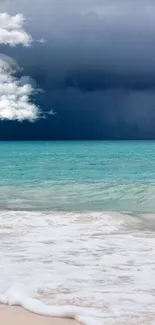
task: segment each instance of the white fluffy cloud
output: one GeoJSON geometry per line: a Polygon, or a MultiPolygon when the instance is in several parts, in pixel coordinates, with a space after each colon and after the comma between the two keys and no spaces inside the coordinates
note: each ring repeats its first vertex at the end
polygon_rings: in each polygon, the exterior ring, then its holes
{"type": "MultiPolygon", "coordinates": [[[[0,56],[0,120],[14,120],[21,121],[26,120],[33,121],[39,118],[40,114],[40,110],[35,104],[31,103],[30,99],[34,92],[31,82],[29,83],[29,77],[18,79],[15,76],[18,65],[12,60],[4,56],[0,56]]],[[[6,13],[0,13],[0,44],[15,46],[20,44],[24,46],[29,46],[32,41],[31,36],[25,32],[23,28],[24,22],[24,17],[20,14],[12,16],[6,13]]]]}
{"type": "Polygon", "coordinates": [[[9,14],[5,13],[0,13],[0,44],[7,44],[13,46],[15,46],[19,44],[26,46],[30,45],[30,44],[32,40],[31,36],[25,32],[23,28],[24,22],[25,21],[23,15],[19,14],[18,14],[14,16],[10,16],[9,14]]]}

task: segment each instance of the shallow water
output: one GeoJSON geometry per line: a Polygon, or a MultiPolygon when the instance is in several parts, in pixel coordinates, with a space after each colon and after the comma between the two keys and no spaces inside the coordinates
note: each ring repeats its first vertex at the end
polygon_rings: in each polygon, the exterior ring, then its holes
{"type": "Polygon", "coordinates": [[[0,215],[0,222],[1,226],[0,233],[0,286],[3,290],[15,283],[24,283],[32,295],[50,304],[59,305],[70,304],[101,309],[106,317],[105,324],[123,324],[127,322],[139,324],[143,321],[152,321],[155,317],[155,289],[153,284],[155,276],[155,257],[154,234],[151,227],[147,229],[141,228],[142,222],[135,218],[132,223],[128,220],[127,215],[110,213],[59,213],[19,212],[3,211],[0,215]]]}
{"type": "Polygon", "coordinates": [[[1,187],[0,236],[0,287],[3,292],[14,283],[18,287],[20,283],[26,285],[29,294],[49,304],[59,305],[70,304],[87,307],[97,308],[104,313],[103,324],[151,324],[155,319],[155,247],[154,190],[155,170],[153,166],[153,158],[155,154],[155,144],[139,143],[119,143],[113,144],[96,143],[82,144],[80,150],[80,144],[65,144],[70,147],[65,151],[62,144],[43,144],[8,144],[0,144],[2,154],[0,176],[1,187]],[[68,159],[68,166],[74,166],[74,170],[70,173],[66,163],[68,159]],[[54,150],[54,161],[52,165],[50,156],[54,150]],[[98,167],[99,156],[102,161],[102,166],[98,167]],[[94,166],[89,163],[94,159],[94,166]],[[67,150],[71,152],[64,156],[67,150]],[[84,159],[83,152],[87,152],[84,159]],[[79,163],[82,158],[84,163],[79,163]]]}
{"type": "Polygon", "coordinates": [[[6,208],[22,210],[73,211],[136,211],[155,212],[155,142],[31,142],[1,142],[0,145],[0,206],[2,210],[6,208]]]}

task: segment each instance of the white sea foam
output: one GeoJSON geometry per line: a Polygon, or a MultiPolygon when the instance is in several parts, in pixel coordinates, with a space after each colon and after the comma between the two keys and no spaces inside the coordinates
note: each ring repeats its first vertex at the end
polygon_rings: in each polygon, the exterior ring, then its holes
{"type": "Polygon", "coordinates": [[[63,318],[72,318],[85,325],[101,325],[101,321],[98,320],[99,316],[102,317],[99,313],[96,312],[96,313],[92,311],[85,308],[73,306],[53,306],[47,305],[40,301],[36,299],[30,297],[23,291],[25,290],[21,290],[21,286],[12,286],[12,287],[8,289],[5,293],[0,295],[0,303],[5,304],[12,306],[20,306],[24,308],[24,309],[33,313],[39,314],[43,316],[47,316],[63,318]]]}
{"type": "Polygon", "coordinates": [[[155,318],[155,291],[154,287],[155,269],[155,263],[154,228],[149,226],[149,219],[153,224],[153,215],[143,215],[142,219],[129,214],[111,213],[73,213],[0,211],[0,287],[3,294],[0,298],[1,302],[21,305],[30,311],[53,315],[56,310],[59,316],[71,315],[84,324],[92,325],[100,323],[108,325],[129,323],[138,325],[142,323],[150,325],[155,318]],[[23,282],[26,287],[26,292],[22,288],[23,282]],[[101,312],[105,317],[99,318],[101,312]],[[12,289],[7,291],[8,285],[12,289]]]}

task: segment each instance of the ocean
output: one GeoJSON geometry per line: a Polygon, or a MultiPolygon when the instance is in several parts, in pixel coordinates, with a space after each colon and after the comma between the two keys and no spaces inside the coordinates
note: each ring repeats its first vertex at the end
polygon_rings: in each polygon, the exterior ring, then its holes
{"type": "Polygon", "coordinates": [[[155,318],[155,288],[154,284],[155,272],[155,142],[101,142],[0,142],[0,149],[0,287],[2,292],[11,286],[18,288],[24,286],[29,294],[47,304],[58,305],[70,305],[94,308],[104,315],[102,324],[151,324],[155,318]]]}

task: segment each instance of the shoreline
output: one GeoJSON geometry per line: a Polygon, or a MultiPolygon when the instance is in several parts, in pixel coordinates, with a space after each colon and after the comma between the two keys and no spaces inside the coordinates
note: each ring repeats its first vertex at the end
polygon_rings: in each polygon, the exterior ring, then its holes
{"type": "Polygon", "coordinates": [[[35,314],[28,312],[22,308],[20,307],[8,306],[0,304],[0,324],[3,325],[13,325],[11,324],[20,325],[68,325],[75,325],[79,324],[79,323],[71,319],[65,318],[67,319],[62,318],[58,318],[46,317],[35,314]]]}

